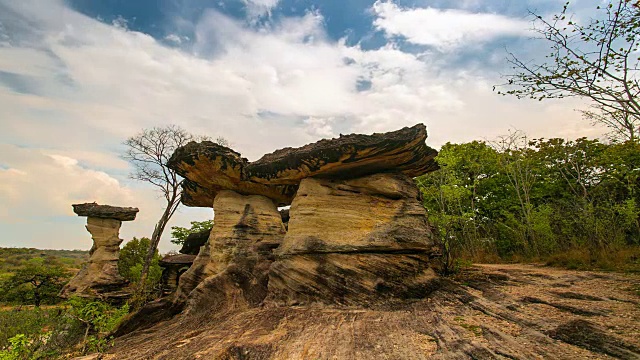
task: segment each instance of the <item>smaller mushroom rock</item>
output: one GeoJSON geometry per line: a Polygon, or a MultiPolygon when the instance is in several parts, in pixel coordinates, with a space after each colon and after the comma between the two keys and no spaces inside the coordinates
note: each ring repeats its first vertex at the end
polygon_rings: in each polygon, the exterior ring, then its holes
{"type": "Polygon", "coordinates": [[[191,266],[197,255],[185,254],[178,254],[176,255],[167,255],[159,261],[159,265],[163,268],[161,280],[162,284],[162,292],[166,295],[174,292],[177,288],[179,279],[184,272],[191,266]]]}
{"type": "Polygon", "coordinates": [[[118,207],[106,205],[100,205],[94,202],[93,203],[73,204],[73,210],[78,216],[109,219],[114,219],[122,221],[131,221],[135,220],[136,214],[139,212],[139,208],[125,207],[118,207]]]}
{"type": "Polygon", "coordinates": [[[123,289],[128,283],[118,272],[119,247],[123,240],[119,238],[119,231],[122,221],[130,221],[135,219],[138,209],[100,205],[95,203],[77,204],[73,205],[74,212],[80,216],[87,216],[86,230],[92,235],[93,244],[89,261],[83,267],[69,282],[61,291],[60,296],[66,298],[76,295],[81,297],[100,298],[111,301],[122,301],[131,295],[123,289]]]}

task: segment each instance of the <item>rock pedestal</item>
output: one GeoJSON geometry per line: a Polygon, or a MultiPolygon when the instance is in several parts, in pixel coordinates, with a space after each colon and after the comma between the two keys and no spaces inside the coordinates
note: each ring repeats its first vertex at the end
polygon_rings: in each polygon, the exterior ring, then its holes
{"type": "Polygon", "coordinates": [[[282,241],[285,231],[282,219],[273,201],[264,196],[258,195],[244,196],[229,190],[222,190],[216,195],[213,206],[215,213],[214,224],[208,241],[201,249],[191,268],[180,277],[177,295],[177,301],[189,300],[188,308],[195,310],[206,304],[206,307],[216,308],[228,304],[238,304],[243,303],[255,305],[261,302],[266,295],[269,268],[274,258],[273,251],[282,241]]]}
{"type": "Polygon", "coordinates": [[[429,267],[429,257],[433,244],[425,210],[421,204],[417,187],[409,176],[400,174],[378,174],[350,180],[332,180],[309,178],[302,180],[297,194],[291,206],[289,228],[282,244],[276,251],[277,261],[272,264],[269,283],[270,299],[290,304],[297,303],[317,302],[351,304],[367,304],[385,302],[391,300],[424,297],[435,274],[429,267]]]}
{"type": "Polygon", "coordinates": [[[121,208],[92,203],[88,204],[74,204],[74,211],[81,216],[88,216],[86,230],[92,235],[93,243],[90,253],[90,259],[62,290],[60,296],[66,298],[77,296],[117,301],[128,297],[129,293],[123,290],[127,282],[118,272],[119,247],[123,240],[119,238],[119,231],[122,221],[134,220],[138,209],[134,208],[121,208]]]}

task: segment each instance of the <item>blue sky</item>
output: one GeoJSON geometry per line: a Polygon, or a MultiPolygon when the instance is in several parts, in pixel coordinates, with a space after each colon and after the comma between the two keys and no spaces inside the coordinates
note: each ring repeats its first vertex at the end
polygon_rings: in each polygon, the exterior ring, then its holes
{"type": "MultiPolygon", "coordinates": [[[[177,124],[194,133],[226,137],[237,151],[252,160],[284,146],[296,146],[346,133],[373,133],[424,123],[430,132],[428,143],[436,148],[445,143],[494,138],[516,127],[535,137],[560,137],[599,136],[602,132],[582,120],[574,109],[586,106],[577,100],[540,102],[501,97],[492,91],[492,86],[501,82],[500,74],[508,72],[505,48],[527,58],[538,59],[544,51],[544,43],[532,39],[528,10],[547,15],[559,11],[565,1],[549,0],[505,1],[487,0],[438,1],[184,0],[0,0],[0,242],[0,246],[30,246],[46,248],[89,248],[91,244],[83,227],[84,220],[73,215],[70,204],[88,201],[141,208],[138,220],[123,225],[121,237],[148,236],[163,206],[154,189],[128,179],[129,165],[121,159],[123,140],[146,127],[177,124]]],[[[203,220],[212,216],[211,209],[182,209],[171,225],[187,225],[190,220],[203,220]]],[[[579,1],[574,8],[578,19],[587,17],[597,1],[579,1]]],[[[160,249],[171,249],[167,235],[160,249]]]]}

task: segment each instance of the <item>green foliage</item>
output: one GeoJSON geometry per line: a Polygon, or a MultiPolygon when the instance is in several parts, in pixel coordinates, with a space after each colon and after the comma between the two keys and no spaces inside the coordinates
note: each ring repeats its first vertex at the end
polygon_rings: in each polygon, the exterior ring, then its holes
{"type": "Polygon", "coordinates": [[[6,276],[0,285],[2,292],[0,295],[0,301],[23,304],[32,304],[39,307],[42,304],[52,304],[58,302],[57,295],[70,276],[70,273],[60,264],[54,260],[41,258],[31,258],[25,262],[10,275],[6,276]]]}
{"type": "Polygon", "coordinates": [[[583,138],[572,141],[557,139],[539,139],[530,141],[517,132],[491,145],[476,141],[464,144],[445,144],[437,157],[441,170],[417,178],[436,236],[444,246],[443,272],[455,270],[455,259],[461,256],[479,261],[495,259],[496,255],[503,259],[545,259],[577,249],[588,258],[578,257],[588,267],[611,267],[603,256],[617,253],[627,247],[637,247],[640,243],[640,167],[640,144],[631,141],[607,144],[583,138]]]}
{"type": "Polygon", "coordinates": [[[59,309],[24,308],[22,309],[13,309],[0,311],[0,330],[0,349],[7,347],[9,344],[9,339],[19,334],[23,334],[29,337],[35,336],[42,333],[42,329],[46,327],[51,327],[54,323],[59,309]]]}
{"type": "MultiPolygon", "coordinates": [[[[139,283],[145,258],[150,245],[150,239],[144,237],[139,239],[134,237],[131,241],[127,242],[120,251],[118,266],[120,274],[126,279],[133,283],[139,283]]],[[[157,251],[153,259],[149,270],[149,274],[146,280],[145,288],[147,294],[152,293],[159,288],[162,272],[162,268],[158,265],[161,258],[157,251]]]]}
{"type": "Polygon", "coordinates": [[[213,226],[213,220],[208,220],[204,221],[191,221],[191,228],[180,227],[178,226],[173,226],[171,232],[172,238],[171,242],[178,245],[182,245],[190,234],[195,233],[201,232],[206,230],[210,230],[213,226]]]}
{"type": "Polygon", "coordinates": [[[0,333],[0,359],[48,359],[60,357],[64,353],[104,352],[112,343],[110,334],[119,324],[129,311],[129,306],[116,307],[100,301],[95,301],[79,298],[72,298],[65,303],[63,307],[46,311],[40,309],[16,311],[15,310],[0,312],[0,323],[7,331],[0,333]]]}

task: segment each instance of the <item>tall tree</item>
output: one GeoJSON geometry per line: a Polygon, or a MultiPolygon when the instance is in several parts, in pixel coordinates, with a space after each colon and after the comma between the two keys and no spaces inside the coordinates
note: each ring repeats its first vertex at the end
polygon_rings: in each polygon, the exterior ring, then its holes
{"type": "Polygon", "coordinates": [[[33,258],[26,262],[26,264],[13,273],[6,281],[2,289],[4,293],[3,296],[7,301],[18,301],[23,304],[27,304],[31,303],[37,307],[44,303],[55,303],[58,299],[58,294],[68,279],[70,274],[59,263],[47,263],[41,258],[33,258]]]}
{"type": "MultiPolygon", "coordinates": [[[[167,167],[167,162],[175,150],[191,141],[207,140],[209,138],[196,136],[175,125],[171,125],[163,127],[154,127],[150,129],[145,129],[136,135],[129,138],[124,142],[127,148],[124,158],[133,165],[134,170],[131,174],[131,178],[149,183],[157,188],[161,193],[166,201],[166,206],[154,229],[143,267],[138,287],[139,292],[143,293],[150,266],[156,253],[161,237],[169,221],[179,206],[182,193],[181,185],[183,180],[175,171],[167,167]]],[[[228,145],[227,140],[217,137],[216,142],[221,145],[228,145]]]]}
{"type": "Polygon", "coordinates": [[[611,131],[610,135],[616,139],[638,141],[640,122],[640,104],[638,97],[640,90],[638,46],[640,42],[640,6],[636,0],[610,0],[597,7],[594,17],[583,23],[577,20],[569,12],[569,1],[565,4],[562,11],[549,18],[533,13],[534,30],[549,44],[550,50],[544,62],[529,61],[509,52],[508,60],[516,72],[506,76],[507,83],[500,86],[499,94],[507,94],[522,98],[531,98],[541,100],[548,98],[581,97],[590,100],[592,104],[591,109],[583,111],[585,118],[608,127],[611,131]]]}

